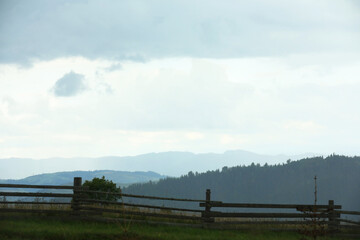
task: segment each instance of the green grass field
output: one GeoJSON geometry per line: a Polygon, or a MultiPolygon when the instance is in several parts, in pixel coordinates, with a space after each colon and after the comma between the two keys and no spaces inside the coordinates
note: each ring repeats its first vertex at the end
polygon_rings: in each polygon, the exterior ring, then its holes
{"type": "MultiPolygon", "coordinates": [[[[278,232],[255,230],[225,230],[205,229],[173,226],[155,225],[132,223],[128,225],[124,223],[109,223],[87,222],[71,220],[65,221],[42,219],[35,217],[31,219],[11,220],[0,220],[0,239],[9,240],[60,240],[113,240],[119,239],[136,240],[144,239],[145,240],[153,239],[166,240],[188,239],[209,240],[248,240],[299,240],[303,238],[300,234],[293,232],[278,232]]],[[[326,237],[328,238],[317,238],[320,239],[339,239],[326,237]]]]}

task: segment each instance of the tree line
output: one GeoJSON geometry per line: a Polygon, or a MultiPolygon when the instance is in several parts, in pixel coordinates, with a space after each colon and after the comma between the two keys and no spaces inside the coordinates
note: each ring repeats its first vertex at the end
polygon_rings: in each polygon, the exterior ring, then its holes
{"type": "MultiPolygon", "coordinates": [[[[308,158],[297,161],[288,160],[286,163],[274,165],[263,164],[263,166],[253,163],[248,166],[226,167],[213,171],[208,171],[203,173],[191,172],[178,178],[169,177],[158,181],[131,185],[123,190],[124,193],[170,197],[205,199],[205,189],[211,189],[212,193],[212,199],[225,202],[273,203],[313,204],[314,200],[314,176],[317,175],[318,193],[318,204],[326,204],[331,198],[337,204],[343,205],[343,209],[360,210],[360,157],[352,157],[337,155],[334,154],[327,157],[320,157],[308,158]]],[[[167,204],[164,202],[158,202],[158,204],[167,204]]],[[[184,203],[180,203],[177,205],[184,205],[184,203]]]]}

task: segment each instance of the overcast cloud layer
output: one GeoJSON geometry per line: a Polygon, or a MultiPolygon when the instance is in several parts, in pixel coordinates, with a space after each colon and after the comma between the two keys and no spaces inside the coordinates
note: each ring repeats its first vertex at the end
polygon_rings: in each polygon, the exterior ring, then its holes
{"type": "Polygon", "coordinates": [[[262,0],[244,1],[155,1],[114,1],[110,0],[98,1],[1,1],[0,14],[0,61],[4,63],[29,63],[33,60],[50,60],[58,57],[81,56],[92,59],[97,58],[142,60],[161,57],[185,57],[230,58],[258,56],[277,56],[304,53],[335,51],[359,52],[360,29],[359,2],[346,0],[336,1],[319,0],[285,1],[281,0],[267,1],[262,0]]]}
{"type": "Polygon", "coordinates": [[[360,109],[357,105],[360,100],[360,4],[356,1],[171,1],[0,1],[0,157],[70,157],[77,156],[96,157],[108,155],[131,155],[150,152],[175,150],[199,152],[221,152],[231,149],[243,149],[266,154],[331,153],[360,154],[360,109]]]}

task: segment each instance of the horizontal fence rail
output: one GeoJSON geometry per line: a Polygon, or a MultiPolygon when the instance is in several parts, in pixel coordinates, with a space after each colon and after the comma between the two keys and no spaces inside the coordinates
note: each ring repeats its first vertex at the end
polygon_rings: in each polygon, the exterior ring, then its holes
{"type": "Polygon", "coordinates": [[[166,207],[150,205],[140,204],[135,204],[119,202],[109,201],[103,200],[85,199],[81,199],[79,200],[83,203],[95,203],[110,204],[124,206],[128,206],[142,208],[149,208],[165,210],[178,211],[192,212],[196,212],[201,213],[205,211],[201,210],[189,209],[182,208],[166,207]]]}
{"type": "Polygon", "coordinates": [[[7,191],[0,192],[0,197],[3,196],[3,201],[0,200],[0,213],[26,213],[49,214],[67,214],[83,218],[87,216],[108,217],[108,215],[115,219],[124,219],[135,216],[141,219],[157,219],[157,221],[167,221],[163,219],[172,219],[190,221],[198,226],[199,222],[204,225],[217,227],[222,226],[243,226],[261,224],[261,225],[288,226],[286,225],[296,226],[309,225],[314,224],[314,219],[322,224],[326,224],[329,231],[338,231],[343,228],[349,229],[352,228],[360,229],[360,222],[354,220],[342,219],[342,215],[360,216],[360,212],[342,210],[342,205],[335,205],[333,200],[329,200],[328,205],[280,204],[240,203],[227,203],[212,200],[210,188],[206,190],[204,199],[195,199],[164,197],[141,195],[122,193],[114,193],[102,191],[93,191],[82,186],[82,178],[74,178],[73,186],[38,185],[18,184],[0,184],[0,189],[6,189],[7,191]],[[148,204],[132,203],[126,198],[133,198],[151,200],[162,200],[172,202],[189,202],[197,203],[201,209],[194,209],[170,206],[159,206],[148,204]],[[19,189],[53,189],[72,190],[72,193],[28,192],[9,192],[8,188],[19,189]],[[117,196],[120,201],[113,201],[96,199],[96,197],[113,196],[117,196]],[[241,212],[242,209],[266,209],[273,212],[241,212]],[[224,212],[213,209],[228,208],[239,209],[239,212],[224,212]],[[14,197],[37,198],[26,201],[22,198],[17,201],[5,199],[8,197],[14,197]],[[276,212],[276,209],[289,209],[297,211],[295,212],[276,212]],[[38,198],[51,198],[47,201],[38,198]],[[71,198],[71,201],[64,200],[63,198],[71,198]],[[57,204],[63,208],[58,208],[57,204]]]}
{"type": "MultiPolygon", "coordinates": [[[[206,202],[206,200],[185,199],[181,198],[177,198],[161,197],[153,196],[137,195],[121,193],[114,193],[101,191],[83,190],[74,190],[78,193],[92,193],[117,196],[123,197],[138,198],[150,199],[155,200],[163,200],[176,201],[195,202],[206,202]]],[[[221,201],[212,201],[212,203],[221,203],[221,201]]]]}
{"type": "Polygon", "coordinates": [[[328,218],[329,214],[316,214],[296,213],[237,213],[217,212],[211,212],[207,215],[210,217],[214,217],[233,218],[303,218],[309,218],[313,217],[320,218],[328,218]]]}
{"type": "Polygon", "coordinates": [[[356,211],[346,211],[343,210],[339,211],[335,211],[336,213],[348,215],[360,215],[360,212],[356,211]]]}
{"type": "Polygon", "coordinates": [[[10,196],[14,197],[15,196],[32,197],[50,197],[57,198],[55,197],[71,198],[75,195],[74,194],[56,193],[43,193],[35,192],[37,193],[23,192],[0,192],[0,196],[10,196]]]}
{"type": "Polygon", "coordinates": [[[343,219],[339,219],[340,222],[350,223],[353,224],[360,225],[360,222],[353,221],[351,220],[343,219]]]}
{"type": "Polygon", "coordinates": [[[61,202],[49,201],[35,201],[37,202],[31,201],[0,201],[0,204],[8,204],[25,205],[32,205],[36,204],[43,205],[71,205],[71,202],[61,202]]]}
{"type": "Polygon", "coordinates": [[[147,216],[154,217],[169,218],[182,219],[197,220],[201,220],[201,217],[192,216],[180,215],[168,214],[149,212],[143,212],[127,210],[118,209],[120,210],[114,209],[101,208],[91,207],[82,207],[79,209],[85,210],[102,212],[115,213],[117,213],[129,215],[134,215],[147,216]]]}
{"type": "Polygon", "coordinates": [[[30,213],[53,214],[63,214],[69,212],[69,211],[60,210],[42,209],[27,209],[9,208],[0,208],[0,213],[30,213]]]}
{"type": "MultiPolygon", "coordinates": [[[[314,209],[314,205],[307,205],[287,204],[262,204],[242,203],[224,203],[220,202],[220,203],[216,202],[212,202],[210,203],[211,207],[232,208],[268,208],[289,209],[296,209],[299,211],[306,210],[310,210],[314,209]]],[[[318,209],[328,209],[330,205],[316,205],[317,210],[318,209]]],[[[334,209],[341,209],[341,205],[334,205],[334,209]]],[[[200,207],[205,207],[206,203],[200,203],[200,207]]]]}
{"type": "Polygon", "coordinates": [[[313,224],[309,221],[304,221],[296,220],[298,221],[291,220],[287,220],[281,221],[283,220],[279,220],[273,221],[275,220],[259,221],[252,221],[246,220],[244,221],[226,221],[216,222],[217,225],[308,225],[313,224]]]}
{"type": "Polygon", "coordinates": [[[19,184],[0,184],[0,188],[30,188],[37,189],[35,188],[42,189],[70,189],[70,190],[74,189],[74,186],[68,186],[50,185],[37,185],[19,184]]]}

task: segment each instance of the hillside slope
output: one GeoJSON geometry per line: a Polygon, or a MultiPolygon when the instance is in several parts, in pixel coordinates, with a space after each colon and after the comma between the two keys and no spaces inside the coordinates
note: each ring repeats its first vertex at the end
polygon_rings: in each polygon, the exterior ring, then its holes
{"type": "Polygon", "coordinates": [[[43,174],[36,175],[28,177],[23,179],[15,180],[0,180],[0,183],[26,184],[52,185],[73,185],[73,177],[82,177],[83,182],[93,179],[95,177],[99,177],[105,176],[106,179],[111,180],[115,183],[122,185],[127,185],[133,183],[145,182],[152,181],[156,181],[160,179],[166,177],[154,172],[131,172],[123,171],[101,170],[97,170],[95,171],[80,171],[62,172],[43,174]]]}
{"type": "Polygon", "coordinates": [[[205,173],[196,173],[190,172],[186,175],[179,178],[169,178],[163,179],[156,183],[135,184],[126,188],[123,192],[138,194],[162,196],[183,197],[189,198],[204,199],[205,195],[205,191],[208,187],[212,192],[212,199],[227,202],[273,203],[289,203],[312,204],[314,201],[314,176],[317,175],[318,191],[318,204],[326,204],[331,198],[337,204],[342,204],[344,209],[360,210],[360,157],[349,157],[333,155],[325,158],[321,157],[309,158],[280,165],[268,166],[269,165],[262,166],[253,164],[249,166],[241,166],[229,168],[225,167],[221,170],[213,171],[209,171],[205,173]]]}

